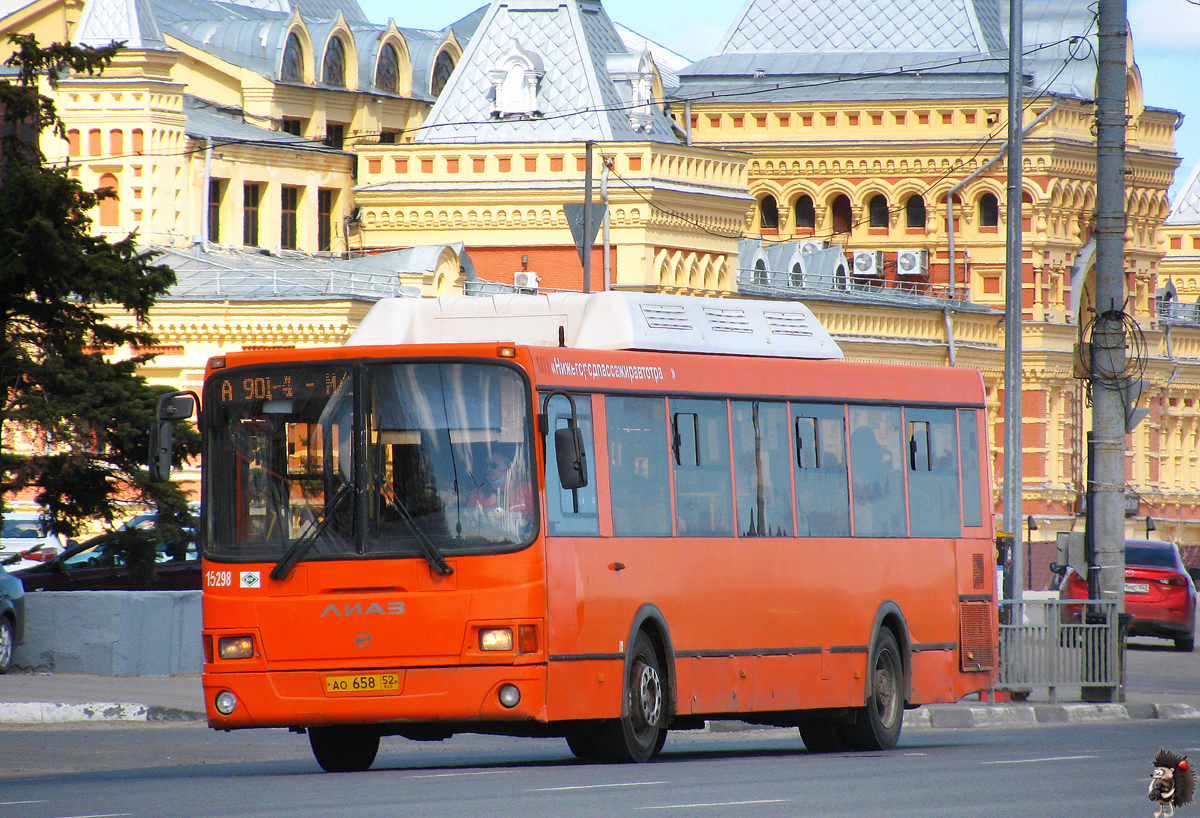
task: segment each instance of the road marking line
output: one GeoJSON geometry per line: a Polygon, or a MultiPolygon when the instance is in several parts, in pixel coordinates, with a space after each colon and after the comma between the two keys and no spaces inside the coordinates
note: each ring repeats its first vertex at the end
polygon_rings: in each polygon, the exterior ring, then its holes
{"type": "Polygon", "coordinates": [[[509,770],[491,770],[487,771],[458,772],[454,773],[430,774],[413,775],[412,778],[438,778],[464,776],[489,775],[503,774],[509,772],[509,770]]]}
{"type": "Polygon", "coordinates": [[[776,803],[788,803],[792,799],[764,799],[758,800],[724,802],[679,804],[675,805],[653,806],[635,808],[635,810],[656,810],[679,809],[735,806],[765,804],[776,803]]]}
{"type": "Polygon", "coordinates": [[[0,802],[0,806],[7,806],[24,805],[40,803],[46,803],[46,800],[27,800],[25,801],[16,801],[0,802]]]}
{"type": "Polygon", "coordinates": [[[117,814],[98,814],[90,815],[68,816],[64,816],[61,818],[132,818],[132,814],[126,813],[119,813],[117,814]]]}
{"type": "Polygon", "coordinates": [[[663,785],[668,782],[663,781],[652,781],[648,782],[637,782],[585,785],[570,786],[546,788],[537,788],[530,791],[534,792],[550,792],[580,790],[610,788],[631,787],[655,785],[663,785]]]}
{"type": "Polygon", "coordinates": [[[1045,762],[1085,760],[1098,758],[1098,756],[1092,755],[1079,755],[1075,756],[1048,757],[1028,759],[1003,760],[985,761],[980,763],[985,765],[1008,764],[1039,763],[1045,762]]]}

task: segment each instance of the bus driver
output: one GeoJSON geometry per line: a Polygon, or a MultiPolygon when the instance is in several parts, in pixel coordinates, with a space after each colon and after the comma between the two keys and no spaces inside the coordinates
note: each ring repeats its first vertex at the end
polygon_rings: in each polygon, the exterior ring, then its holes
{"type": "Polygon", "coordinates": [[[523,532],[532,518],[533,505],[531,488],[528,480],[515,472],[521,471],[514,467],[515,453],[511,447],[495,447],[489,453],[485,467],[484,480],[473,491],[469,499],[468,505],[488,527],[499,529],[519,536],[518,532],[523,532]]]}

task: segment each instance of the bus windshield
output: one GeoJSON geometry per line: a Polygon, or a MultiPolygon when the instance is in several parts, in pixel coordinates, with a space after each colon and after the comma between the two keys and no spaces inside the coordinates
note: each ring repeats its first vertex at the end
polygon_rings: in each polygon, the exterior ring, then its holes
{"type": "Polygon", "coordinates": [[[534,500],[529,389],[518,369],[496,363],[392,362],[373,364],[302,364],[239,368],[214,374],[206,384],[205,439],[207,535],[205,553],[215,559],[274,561],[288,565],[301,560],[354,559],[378,556],[424,556],[436,568],[444,555],[514,550],[532,542],[538,517],[534,500]]]}

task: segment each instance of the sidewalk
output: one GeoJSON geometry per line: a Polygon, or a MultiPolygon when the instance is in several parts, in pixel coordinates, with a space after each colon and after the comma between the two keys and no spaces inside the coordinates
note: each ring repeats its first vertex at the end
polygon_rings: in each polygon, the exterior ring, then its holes
{"type": "MultiPolygon", "coordinates": [[[[0,724],[33,724],[122,721],[126,722],[205,721],[200,675],[160,677],[113,677],[59,674],[11,674],[0,676],[0,724]]],[[[1078,689],[1060,689],[1060,701],[1054,705],[1046,700],[997,704],[969,700],[953,704],[928,705],[905,713],[905,730],[953,728],[1022,726],[1052,723],[1074,723],[1144,719],[1200,719],[1200,696],[1130,692],[1122,704],[1091,704],[1078,702],[1078,689]]],[[[745,729],[741,721],[712,722],[712,730],[745,729]]]]}

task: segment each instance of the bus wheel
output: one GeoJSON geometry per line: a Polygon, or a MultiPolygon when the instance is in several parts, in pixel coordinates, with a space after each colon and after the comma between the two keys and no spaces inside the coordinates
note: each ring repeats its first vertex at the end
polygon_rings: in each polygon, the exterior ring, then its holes
{"type": "Polygon", "coordinates": [[[836,752],[846,749],[839,728],[830,717],[815,717],[802,720],[798,726],[801,737],[807,749],[814,753],[836,752]]]}
{"type": "Polygon", "coordinates": [[[314,755],[321,768],[327,772],[356,772],[368,769],[374,761],[378,751],[380,740],[379,733],[368,728],[349,726],[310,727],[307,732],[314,755]]]}
{"type": "Polygon", "coordinates": [[[846,725],[839,725],[839,731],[848,748],[856,750],[884,750],[894,748],[898,742],[903,720],[904,702],[904,674],[900,648],[891,630],[885,628],[880,631],[869,666],[870,674],[869,696],[865,707],[857,709],[855,723],[846,725]]]}
{"type": "Polygon", "coordinates": [[[600,756],[600,749],[597,735],[594,731],[587,728],[581,728],[567,734],[566,741],[570,750],[575,757],[581,760],[597,760],[600,756]]]}
{"type": "Polygon", "coordinates": [[[665,742],[666,732],[664,725],[667,695],[661,670],[662,666],[651,641],[644,632],[640,632],[634,642],[627,674],[627,714],[616,720],[602,724],[595,734],[599,758],[607,761],[621,763],[648,761],[660,751],[665,742]]]}

